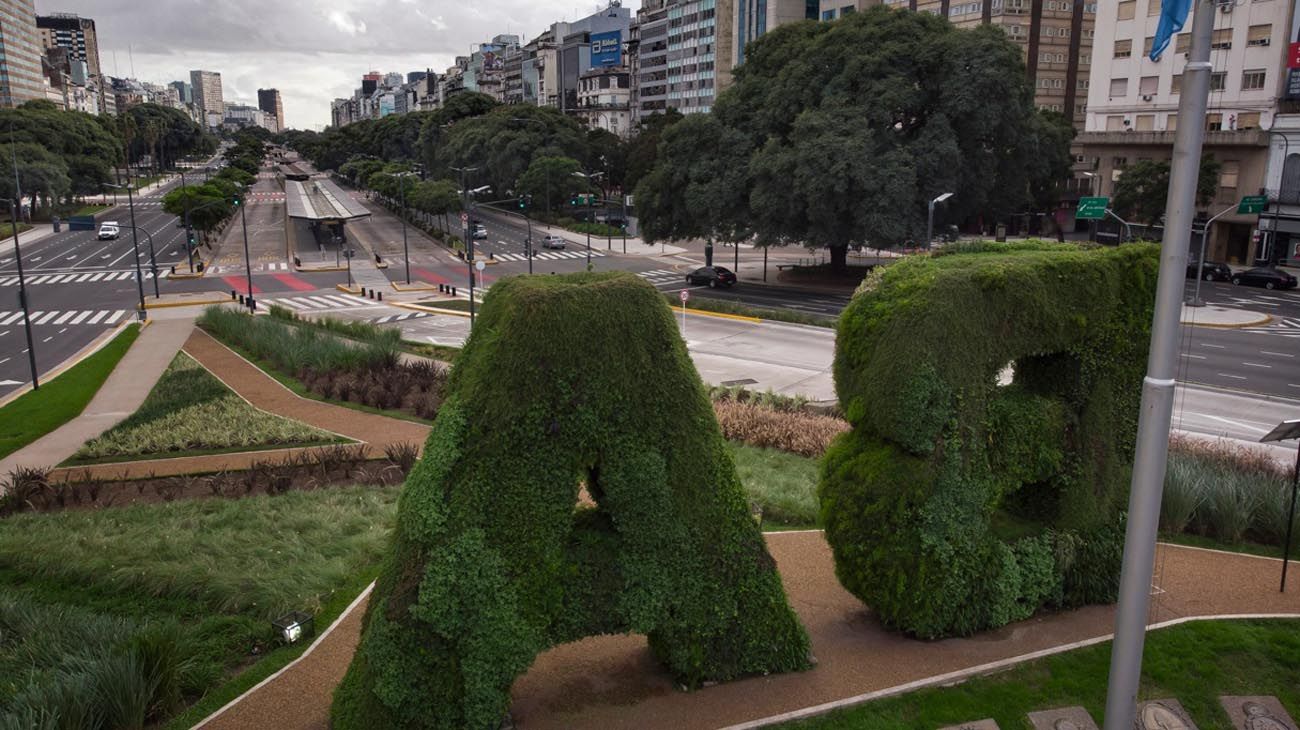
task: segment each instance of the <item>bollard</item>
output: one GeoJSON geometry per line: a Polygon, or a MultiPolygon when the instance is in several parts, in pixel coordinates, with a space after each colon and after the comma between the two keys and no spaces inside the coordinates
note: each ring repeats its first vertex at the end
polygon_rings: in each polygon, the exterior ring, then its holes
{"type": "Polygon", "coordinates": [[[250,293],[247,301],[250,311],[256,311],[256,302],[250,293]]]}
{"type": "Polygon", "coordinates": [[[439,293],[443,293],[444,289],[444,285],[442,284],[438,284],[438,289],[439,293]]]}
{"type": "Polygon", "coordinates": [[[231,292],[231,298],[233,302],[236,299],[237,291],[232,289],[231,292]]]}
{"type": "Polygon", "coordinates": [[[245,304],[245,300],[244,296],[241,294],[239,295],[238,296],[238,300],[241,306],[245,304]]]}
{"type": "Polygon", "coordinates": [[[452,288],[451,286],[451,294],[452,296],[456,296],[457,290],[457,288],[453,286],[452,288]]]}
{"type": "Polygon", "coordinates": [[[378,302],[379,301],[383,301],[383,293],[381,292],[376,292],[378,302]]]}

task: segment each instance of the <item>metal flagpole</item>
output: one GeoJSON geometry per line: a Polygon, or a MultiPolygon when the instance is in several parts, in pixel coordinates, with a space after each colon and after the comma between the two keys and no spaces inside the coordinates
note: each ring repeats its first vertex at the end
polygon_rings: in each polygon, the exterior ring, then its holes
{"type": "MultiPolygon", "coordinates": [[[[1189,58],[1184,68],[1179,113],[1170,176],[1147,373],[1143,385],[1119,593],[1104,720],[1104,730],[1131,730],[1134,724],[1154,563],[1157,531],[1174,399],[1174,380],[1177,370],[1179,327],[1191,227],[1193,221],[1211,69],[1209,59],[1216,4],[1211,0],[1197,0],[1194,4],[1192,37],[1189,58]]],[[[1159,30],[1165,32],[1160,50],[1167,45],[1170,25],[1174,31],[1181,29],[1171,1],[1159,30]]]]}
{"type": "Polygon", "coordinates": [[[19,244],[18,217],[21,206],[21,193],[16,154],[16,145],[13,139],[13,130],[11,125],[10,131],[15,185],[14,197],[11,201],[11,221],[13,230],[14,250],[18,276],[18,296],[23,312],[24,327],[27,341],[27,350],[32,381],[33,389],[39,389],[39,383],[30,313],[30,304],[26,287],[26,282],[22,265],[22,257],[19,244]]]}

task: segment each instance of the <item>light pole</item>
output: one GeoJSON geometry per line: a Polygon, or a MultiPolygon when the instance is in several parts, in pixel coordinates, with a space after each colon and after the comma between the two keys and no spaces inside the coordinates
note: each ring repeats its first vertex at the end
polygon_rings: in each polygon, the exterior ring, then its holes
{"type": "Polygon", "coordinates": [[[1201,244],[1197,267],[1197,273],[1193,299],[1187,306],[1198,307],[1205,306],[1200,297],[1201,284],[1204,274],[1205,254],[1209,228],[1215,220],[1228,213],[1236,210],[1238,206],[1234,205],[1227,208],[1209,219],[1205,222],[1201,232],[1201,244]]]}
{"type": "MultiPolygon", "coordinates": [[[[586,234],[586,264],[589,271],[591,267],[591,225],[595,221],[587,221],[586,234]]],[[[576,171],[572,175],[586,179],[590,185],[591,181],[595,178],[602,176],[603,172],[588,173],[576,171]]],[[[591,208],[590,204],[588,204],[587,208],[591,208]]],[[[584,198],[586,201],[590,198],[584,198]]]]}
{"type": "Polygon", "coordinates": [[[405,264],[405,271],[406,283],[409,287],[411,283],[409,254],[407,232],[405,193],[405,178],[417,174],[409,171],[393,174],[399,180],[400,202],[401,209],[400,214],[402,225],[402,235],[405,264]]]}
{"type": "Polygon", "coordinates": [[[931,200],[928,205],[925,246],[928,250],[931,247],[934,211],[936,204],[941,203],[952,197],[953,193],[946,192],[931,200]]]}
{"type": "MultiPolygon", "coordinates": [[[[143,286],[143,276],[140,261],[140,254],[138,246],[138,236],[134,216],[133,199],[130,186],[130,179],[128,173],[128,181],[126,186],[104,183],[108,187],[118,189],[125,187],[130,201],[132,238],[139,300],[138,318],[142,321],[146,318],[146,311],[143,286]]],[[[155,271],[155,287],[156,285],[156,269],[155,271]]]]}
{"type": "Polygon", "coordinates": [[[246,223],[245,208],[244,201],[237,198],[235,203],[240,210],[246,268],[247,284],[247,304],[250,312],[254,312],[256,306],[253,295],[253,284],[246,223]]]}
{"type": "MultiPolygon", "coordinates": [[[[27,296],[21,252],[19,245],[19,232],[17,226],[18,207],[15,199],[9,199],[11,207],[11,220],[18,277],[18,296],[20,305],[23,311],[29,364],[33,386],[33,389],[38,389],[39,385],[30,315],[29,303],[27,296]]],[[[20,190],[16,189],[16,194],[21,195],[20,190]]],[[[15,172],[15,181],[17,186],[17,176],[15,172]]]]}
{"type": "Polygon", "coordinates": [[[478,167],[450,167],[461,173],[462,208],[464,212],[465,221],[464,225],[466,257],[469,281],[469,298],[471,329],[475,319],[475,308],[474,293],[475,277],[473,255],[473,239],[471,233],[469,194],[466,177],[467,173],[478,170],[478,167]]]}

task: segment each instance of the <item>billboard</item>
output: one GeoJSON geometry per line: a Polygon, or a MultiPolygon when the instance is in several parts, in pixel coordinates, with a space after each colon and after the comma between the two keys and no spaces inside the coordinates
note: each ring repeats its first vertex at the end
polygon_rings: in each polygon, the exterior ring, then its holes
{"type": "Polygon", "coordinates": [[[621,31],[617,30],[608,32],[592,34],[590,38],[590,60],[592,67],[617,66],[622,65],[622,44],[621,31]]]}

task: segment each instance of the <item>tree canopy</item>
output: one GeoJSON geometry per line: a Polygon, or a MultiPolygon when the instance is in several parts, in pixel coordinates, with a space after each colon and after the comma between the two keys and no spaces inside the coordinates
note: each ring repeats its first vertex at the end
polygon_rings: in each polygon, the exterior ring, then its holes
{"type": "MultiPolygon", "coordinates": [[[[59,110],[46,100],[28,102],[15,109],[0,110],[0,143],[16,144],[19,152],[19,168],[28,163],[33,176],[38,168],[42,169],[41,177],[49,180],[50,184],[23,184],[24,195],[33,195],[40,187],[45,189],[41,194],[61,198],[72,195],[87,195],[101,192],[103,184],[112,181],[112,168],[121,162],[123,154],[111,119],[82,113],[59,110]],[[66,185],[58,181],[60,175],[66,180],[66,185]],[[32,152],[33,148],[40,148],[40,153],[32,152]]],[[[13,147],[6,150],[6,159],[10,159],[13,147]]]]}
{"type": "MultiPolygon", "coordinates": [[[[1128,166],[1115,184],[1113,206],[1116,213],[1130,222],[1153,224],[1159,223],[1165,213],[1171,166],[1169,160],[1141,160],[1128,166]]],[[[1217,189],[1221,165],[1212,155],[1201,157],[1196,200],[1197,206],[1203,208],[1210,204],[1217,189]]]]}

